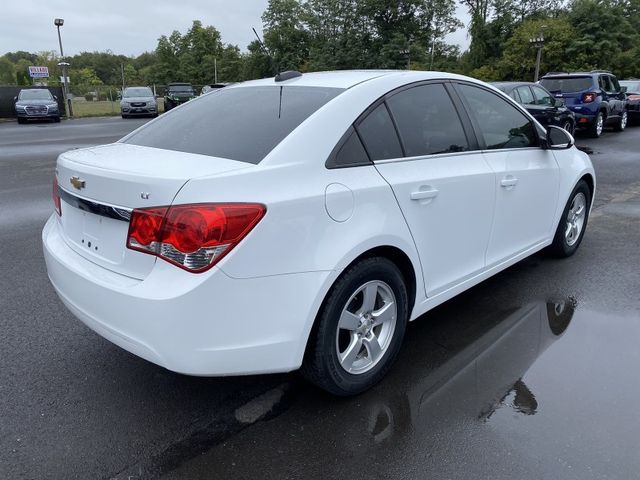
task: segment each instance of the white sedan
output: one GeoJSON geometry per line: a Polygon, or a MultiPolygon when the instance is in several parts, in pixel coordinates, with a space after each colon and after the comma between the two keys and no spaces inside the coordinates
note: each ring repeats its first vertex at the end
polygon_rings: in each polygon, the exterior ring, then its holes
{"type": "Polygon", "coordinates": [[[467,77],[435,72],[397,71],[346,71],[306,74],[287,72],[271,79],[236,84],[187,103],[149,123],[114,144],[67,152],[58,158],[53,194],[56,210],[42,231],[49,278],[63,302],[79,319],[101,335],[130,352],[173,371],[204,376],[285,372],[301,368],[304,375],[322,388],[339,395],[357,394],[377,383],[390,368],[401,347],[407,322],[544,247],[560,258],[574,254],[583,237],[595,189],[595,174],[588,156],[575,148],[571,135],[553,126],[546,132],[524,109],[491,86],[467,77]]]}

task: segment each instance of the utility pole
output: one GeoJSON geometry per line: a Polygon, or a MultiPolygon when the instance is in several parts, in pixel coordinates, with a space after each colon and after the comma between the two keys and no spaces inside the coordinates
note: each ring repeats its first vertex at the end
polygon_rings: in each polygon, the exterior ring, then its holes
{"type": "MultiPolygon", "coordinates": [[[[68,116],[72,119],[73,114],[71,98],[69,96],[69,88],[68,83],[67,68],[69,65],[69,63],[62,61],[58,65],[62,67],[63,81],[63,94],[68,111],[68,116]]],[[[64,55],[62,43],[61,38],[60,28],[64,23],[64,19],[56,18],[54,20],[54,24],[57,28],[57,32],[58,36],[61,59],[64,60],[64,55]]]]}
{"type": "Polygon", "coordinates": [[[529,43],[534,46],[537,50],[536,57],[535,71],[534,76],[534,82],[538,82],[541,59],[541,55],[545,40],[542,29],[544,29],[544,26],[542,26],[540,33],[537,37],[533,37],[529,39],[529,43]]]}

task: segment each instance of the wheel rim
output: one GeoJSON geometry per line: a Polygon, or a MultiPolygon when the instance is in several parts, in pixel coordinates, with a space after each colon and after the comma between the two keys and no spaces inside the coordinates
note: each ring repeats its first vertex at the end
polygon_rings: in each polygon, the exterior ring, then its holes
{"type": "Polygon", "coordinates": [[[626,111],[624,111],[621,118],[620,125],[621,129],[625,130],[627,123],[627,116],[628,116],[626,111]]]}
{"type": "Polygon", "coordinates": [[[573,246],[578,240],[583,229],[586,216],[586,210],[587,204],[585,195],[580,191],[573,199],[566,219],[565,239],[568,246],[573,246]]]}
{"type": "Polygon", "coordinates": [[[377,280],[368,282],[357,289],[351,296],[343,308],[338,324],[336,335],[336,351],[340,365],[347,372],[351,374],[362,374],[372,369],[382,359],[389,347],[394,334],[397,318],[397,304],[393,290],[385,283],[377,280]]]}
{"type": "Polygon", "coordinates": [[[596,131],[599,136],[602,132],[603,130],[603,125],[604,121],[602,115],[603,114],[599,114],[597,118],[596,131]]]}

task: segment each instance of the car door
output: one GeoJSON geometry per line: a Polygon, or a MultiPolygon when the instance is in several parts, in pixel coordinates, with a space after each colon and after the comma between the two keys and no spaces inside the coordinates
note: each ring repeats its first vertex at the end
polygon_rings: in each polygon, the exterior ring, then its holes
{"type": "Polygon", "coordinates": [[[447,89],[442,82],[419,84],[391,94],[356,126],[357,130],[378,170],[390,185],[410,229],[418,251],[423,270],[427,295],[435,295],[484,269],[484,255],[488,244],[494,205],[494,175],[478,147],[467,117],[461,118],[447,89]],[[401,142],[389,140],[397,132],[401,142]]]}
{"type": "Polygon", "coordinates": [[[533,107],[539,114],[534,116],[543,126],[554,125],[558,125],[561,123],[561,119],[559,115],[559,109],[554,98],[553,98],[549,92],[539,86],[531,85],[530,87],[535,99],[535,104],[533,107]]]}
{"type": "Polygon", "coordinates": [[[621,116],[625,108],[626,96],[622,90],[618,81],[616,77],[610,74],[609,78],[612,90],[610,95],[611,101],[615,106],[616,115],[621,116]]]}
{"type": "Polygon", "coordinates": [[[496,175],[495,191],[496,199],[492,230],[486,254],[486,265],[490,267],[539,245],[550,238],[553,232],[553,220],[558,200],[559,180],[558,165],[552,152],[539,147],[538,133],[534,124],[518,107],[490,90],[474,85],[460,83],[456,86],[472,119],[478,140],[483,148],[483,154],[496,175]]]}
{"type": "Polygon", "coordinates": [[[606,103],[607,107],[607,120],[609,121],[614,118],[618,115],[617,110],[615,99],[615,95],[613,93],[613,86],[609,75],[603,74],[599,76],[599,85],[601,89],[603,99],[606,103]]]}

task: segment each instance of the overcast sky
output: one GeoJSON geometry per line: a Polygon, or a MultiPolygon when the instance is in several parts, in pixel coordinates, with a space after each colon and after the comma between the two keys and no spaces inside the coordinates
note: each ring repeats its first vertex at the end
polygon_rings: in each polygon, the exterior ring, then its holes
{"type": "MultiPolygon", "coordinates": [[[[269,0],[62,0],[61,0],[2,0],[2,19],[0,26],[0,55],[10,51],[22,50],[32,52],[58,49],[57,35],[52,19],[59,17],[65,20],[62,30],[63,45],[66,55],[73,55],[83,51],[101,51],[110,50],[116,54],[135,55],[155,49],[159,37],[164,34],[169,35],[174,29],[184,33],[195,19],[201,20],[204,25],[212,25],[221,31],[223,42],[238,45],[243,51],[254,38],[251,27],[261,32],[261,16],[269,0]]],[[[461,30],[448,37],[449,43],[459,43],[464,50],[468,44],[465,31],[461,30]]],[[[468,20],[463,9],[458,8],[461,20],[466,24],[468,20]]]]}

